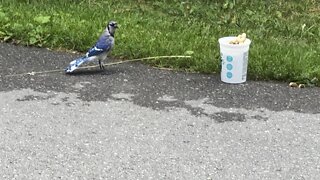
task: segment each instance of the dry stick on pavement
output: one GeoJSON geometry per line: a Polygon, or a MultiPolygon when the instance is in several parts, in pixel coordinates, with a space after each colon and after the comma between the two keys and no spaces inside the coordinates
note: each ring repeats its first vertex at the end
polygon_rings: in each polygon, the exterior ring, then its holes
{"type": "MultiPolygon", "coordinates": [[[[105,66],[109,66],[121,64],[131,62],[141,61],[146,60],[166,59],[179,58],[191,58],[191,56],[184,56],[180,55],[178,56],[160,56],[150,57],[135,59],[128,60],[116,62],[111,63],[103,64],[105,66]]],[[[32,72],[17,74],[6,75],[5,77],[19,76],[26,75],[31,75],[42,74],[49,73],[60,72],[64,72],[64,71],[60,69],[56,69],[54,70],[41,71],[35,72],[32,71],[32,72]]],[[[97,67],[100,65],[94,65],[92,66],[87,66],[76,68],[79,69],[84,69],[97,67]]]]}

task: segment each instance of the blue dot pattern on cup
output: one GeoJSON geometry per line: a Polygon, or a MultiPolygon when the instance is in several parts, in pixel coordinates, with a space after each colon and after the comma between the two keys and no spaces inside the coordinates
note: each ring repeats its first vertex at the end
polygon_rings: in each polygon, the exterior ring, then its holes
{"type": "Polygon", "coordinates": [[[226,74],[227,78],[230,79],[233,77],[233,73],[229,71],[232,71],[233,67],[232,63],[233,59],[233,57],[229,55],[226,57],[226,59],[228,63],[226,67],[228,71],[226,74]]]}
{"type": "Polygon", "coordinates": [[[231,72],[227,72],[227,78],[231,79],[233,75],[231,72]]]}
{"type": "Polygon", "coordinates": [[[231,56],[227,56],[227,60],[228,62],[232,62],[233,61],[233,57],[231,56]]]}
{"type": "Polygon", "coordinates": [[[227,64],[227,70],[229,70],[229,71],[233,69],[233,65],[231,64],[227,64]]]}

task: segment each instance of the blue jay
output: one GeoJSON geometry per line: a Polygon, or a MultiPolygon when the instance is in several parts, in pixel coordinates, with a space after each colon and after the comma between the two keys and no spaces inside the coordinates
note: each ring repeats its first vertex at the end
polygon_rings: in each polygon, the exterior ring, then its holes
{"type": "Polygon", "coordinates": [[[109,51],[113,48],[114,44],[114,36],[116,28],[118,28],[117,23],[114,21],[110,21],[102,34],[99,39],[93,47],[89,49],[85,56],[82,57],[72,61],[69,65],[65,70],[66,73],[70,73],[77,69],[80,65],[84,63],[89,61],[93,61],[98,59],[100,69],[104,69],[103,63],[101,61],[105,59],[106,58],[109,51]]]}

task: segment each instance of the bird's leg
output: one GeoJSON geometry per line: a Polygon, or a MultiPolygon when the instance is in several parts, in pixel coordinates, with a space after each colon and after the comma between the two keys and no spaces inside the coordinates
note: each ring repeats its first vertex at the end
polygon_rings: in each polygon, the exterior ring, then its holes
{"type": "Polygon", "coordinates": [[[99,65],[100,69],[103,69],[104,71],[104,67],[102,61],[101,63],[101,59],[99,59],[99,65]]]}

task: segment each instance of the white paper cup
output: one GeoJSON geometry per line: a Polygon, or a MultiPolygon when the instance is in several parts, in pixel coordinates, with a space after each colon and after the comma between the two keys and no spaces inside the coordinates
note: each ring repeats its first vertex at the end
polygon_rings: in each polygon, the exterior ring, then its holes
{"type": "Polygon", "coordinates": [[[242,44],[231,44],[229,43],[230,41],[235,39],[237,37],[224,37],[219,39],[221,58],[222,62],[220,63],[222,64],[221,71],[221,81],[228,83],[236,84],[245,82],[247,77],[248,57],[249,51],[249,47],[251,43],[251,39],[246,39],[244,43],[242,44]]]}

